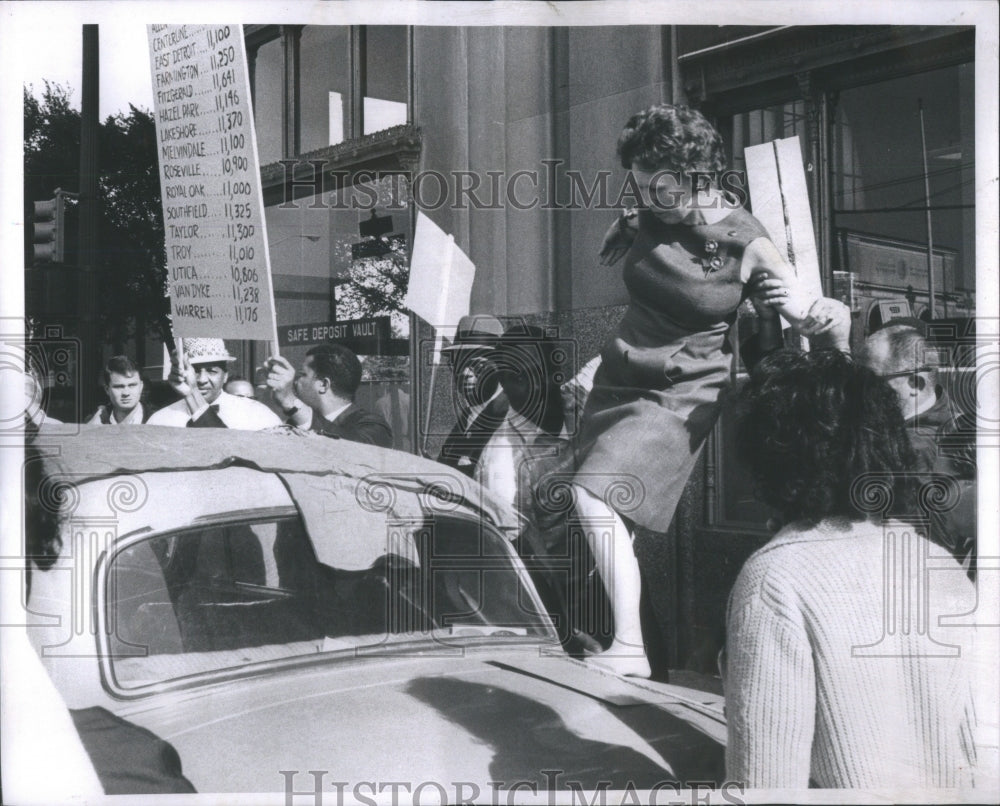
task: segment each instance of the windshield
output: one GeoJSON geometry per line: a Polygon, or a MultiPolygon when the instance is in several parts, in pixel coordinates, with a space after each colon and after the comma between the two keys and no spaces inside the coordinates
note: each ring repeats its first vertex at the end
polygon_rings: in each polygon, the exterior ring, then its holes
{"type": "Polygon", "coordinates": [[[368,569],[347,572],[320,563],[297,515],[219,524],[138,539],[116,553],[107,567],[103,595],[112,685],[121,689],[136,689],[198,674],[325,652],[369,653],[406,651],[406,644],[435,642],[438,647],[470,642],[551,638],[551,627],[514,563],[505,539],[475,519],[437,514],[431,520],[414,524],[387,524],[390,542],[407,533],[417,548],[416,556],[383,555],[368,569]]]}

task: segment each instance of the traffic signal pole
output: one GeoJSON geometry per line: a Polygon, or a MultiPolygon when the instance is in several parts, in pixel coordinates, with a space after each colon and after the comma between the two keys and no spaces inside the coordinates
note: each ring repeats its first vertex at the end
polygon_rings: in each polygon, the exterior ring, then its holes
{"type": "Polygon", "coordinates": [[[82,28],[82,92],[81,115],[79,225],[79,333],[81,341],[79,376],[79,390],[84,412],[91,412],[97,405],[97,381],[102,352],[98,329],[97,292],[97,266],[99,214],[98,180],[99,50],[99,33],[97,24],[84,24],[82,28]]]}

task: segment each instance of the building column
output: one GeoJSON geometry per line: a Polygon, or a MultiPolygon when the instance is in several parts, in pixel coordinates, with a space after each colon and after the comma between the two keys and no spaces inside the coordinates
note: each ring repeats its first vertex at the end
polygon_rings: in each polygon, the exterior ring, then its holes
{"type": "Polygon", "coordinates": [[[364,26],[352,26],[350,40],[351,98],[351,129],[350,136],[355,139],[364,136],[364,98],[367,92],[366,57],[366,31],[364,26]]]}
{"type": "Polygon", "coordinates": [[[664,92],[663,102],[673,104],[687,104],[678,57],[678,43],[677,26],[664,26],[661,35],[661,46],[664,92]]]}
{"type": "Polygon", "coordinates": [[[302,26],[281,26],[281,37],[284,57],[283,62],[283,82],[284,94],[282,112],[282,156],[287,157],[295,157],[300,151],[300,94],[299,90],[300,62],[300,46],[302,26]]]}
{"type": "MultiPolygon", "coordinates": [[[[554,172],[557,187],[554,196],[560,199],[568,199],[569,187],[566,171],[571,155],[569,105],[569,31],[564,27],[553,27],[550,32],[550,59],[549,70],[550,108],[552,112],[550,138],[550,158],[560,161],[554,172]]],[[[570,241],[572,230],[571,211],[564,209],[551,210],[551,234],[549,246],[548,299],[544,301],[544,308],[553,311],[568,311],[572,309],[573,295],[573,277],[570,241]]]]}

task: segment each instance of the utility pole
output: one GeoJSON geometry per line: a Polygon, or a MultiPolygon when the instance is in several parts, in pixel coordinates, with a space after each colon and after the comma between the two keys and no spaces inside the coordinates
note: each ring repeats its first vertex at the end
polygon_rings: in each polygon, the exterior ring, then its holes
{"type": "Polygon", "coordinates": [[[928,240],[927,253],[928,275],[929,319],[934,319],[936,315],[936,301],[933,258],[933,238],[930,189],[928,167],[923,105],[922,99],[918,99],[918,105],[922,148],[927,236],[928,240]]]}
{"type": "Polygon", "coordinates": [[[99,32],[97,24],[84,24],[82,28],[82,86],[80,160],[79,239],[79,333],[81,341],[79,373],[80,399],[85,413],[96,406],[96,390],[101,353],[97,318],[97,266],[99,215],[98,180],[99,51],[99,32]]]}

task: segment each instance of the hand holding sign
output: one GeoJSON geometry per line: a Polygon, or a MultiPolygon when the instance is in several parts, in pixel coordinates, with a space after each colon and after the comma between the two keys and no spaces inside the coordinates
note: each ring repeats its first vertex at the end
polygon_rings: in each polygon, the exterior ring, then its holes
{"type": "Polygon", "coordinates": [[[799,327],[800,332],[809,338],[810,342],[818,346],[827,346],[848,352],[850,347],[851,311],[845,304],[833,298],[821,297],[814,302],[805,318],[799,327]]]}
{"type": "Polygon", "coordinates": [[[767,255],[762,255],[762,264],[777,267],[777,261],[790,265],[792,277],[783,277],[780,268],[770,273],[786,280],[790,293],[785,301],[778,305],[779,311],[791,324],[805,317],[811,304],[823,294],[815,238],[810,211],[809,196],[799,138],[795,136],[744,148],[744,154],[754,215],[770,234],[770,241],[760,239],[751,245],[767,255]]]}
{"type": "Polygon", "coordinates": [[[288,420],[288,424],[303,429],[309,428],[313,416],[312,409],[297,398],[295,381],[298,374],[290,362],[281,356],[273,355],[258,371],[266,371],[266,386],[272,390],[272,395],[275,401],[283,410],[288,420]]]}
{"type": "Polygon", "coordinates": [[[788,289],[782,280],[772,277],[767,272],[762,272],[750,282],[748,287],[749,297],[759,317],[770,320],[777,319],[779,315],[775,306],[781,304],[788,295],[788,289]]]}
{"type": "Polygon", "coordinates": [[[171,351],[171,370],[167,379],[172,388],[181,396],[188,397],[196,387],[195,374],[192,366],[187,360],[182,347],[171,351]]]}
{"type": "Polygon", "coordinates": [[[197,373],[185,354],[182,339],[177,338],[176,343],[176,349],[171,352],[171,370],[167,380],[177,393],[183,397],[189,410],[193,415],[207,406],[207,402],[197,385],[197,373]]]}
{"type": "Polygon", "coordinates": [[[272,356],[265,365],[267,370],[266,383],[267,387],[271,389],[275,402],[284,409],[291,408],[296,400],[295,387],[294,383],[296,374],[295,370],[288,360],[280,356],[272,356]]]}

